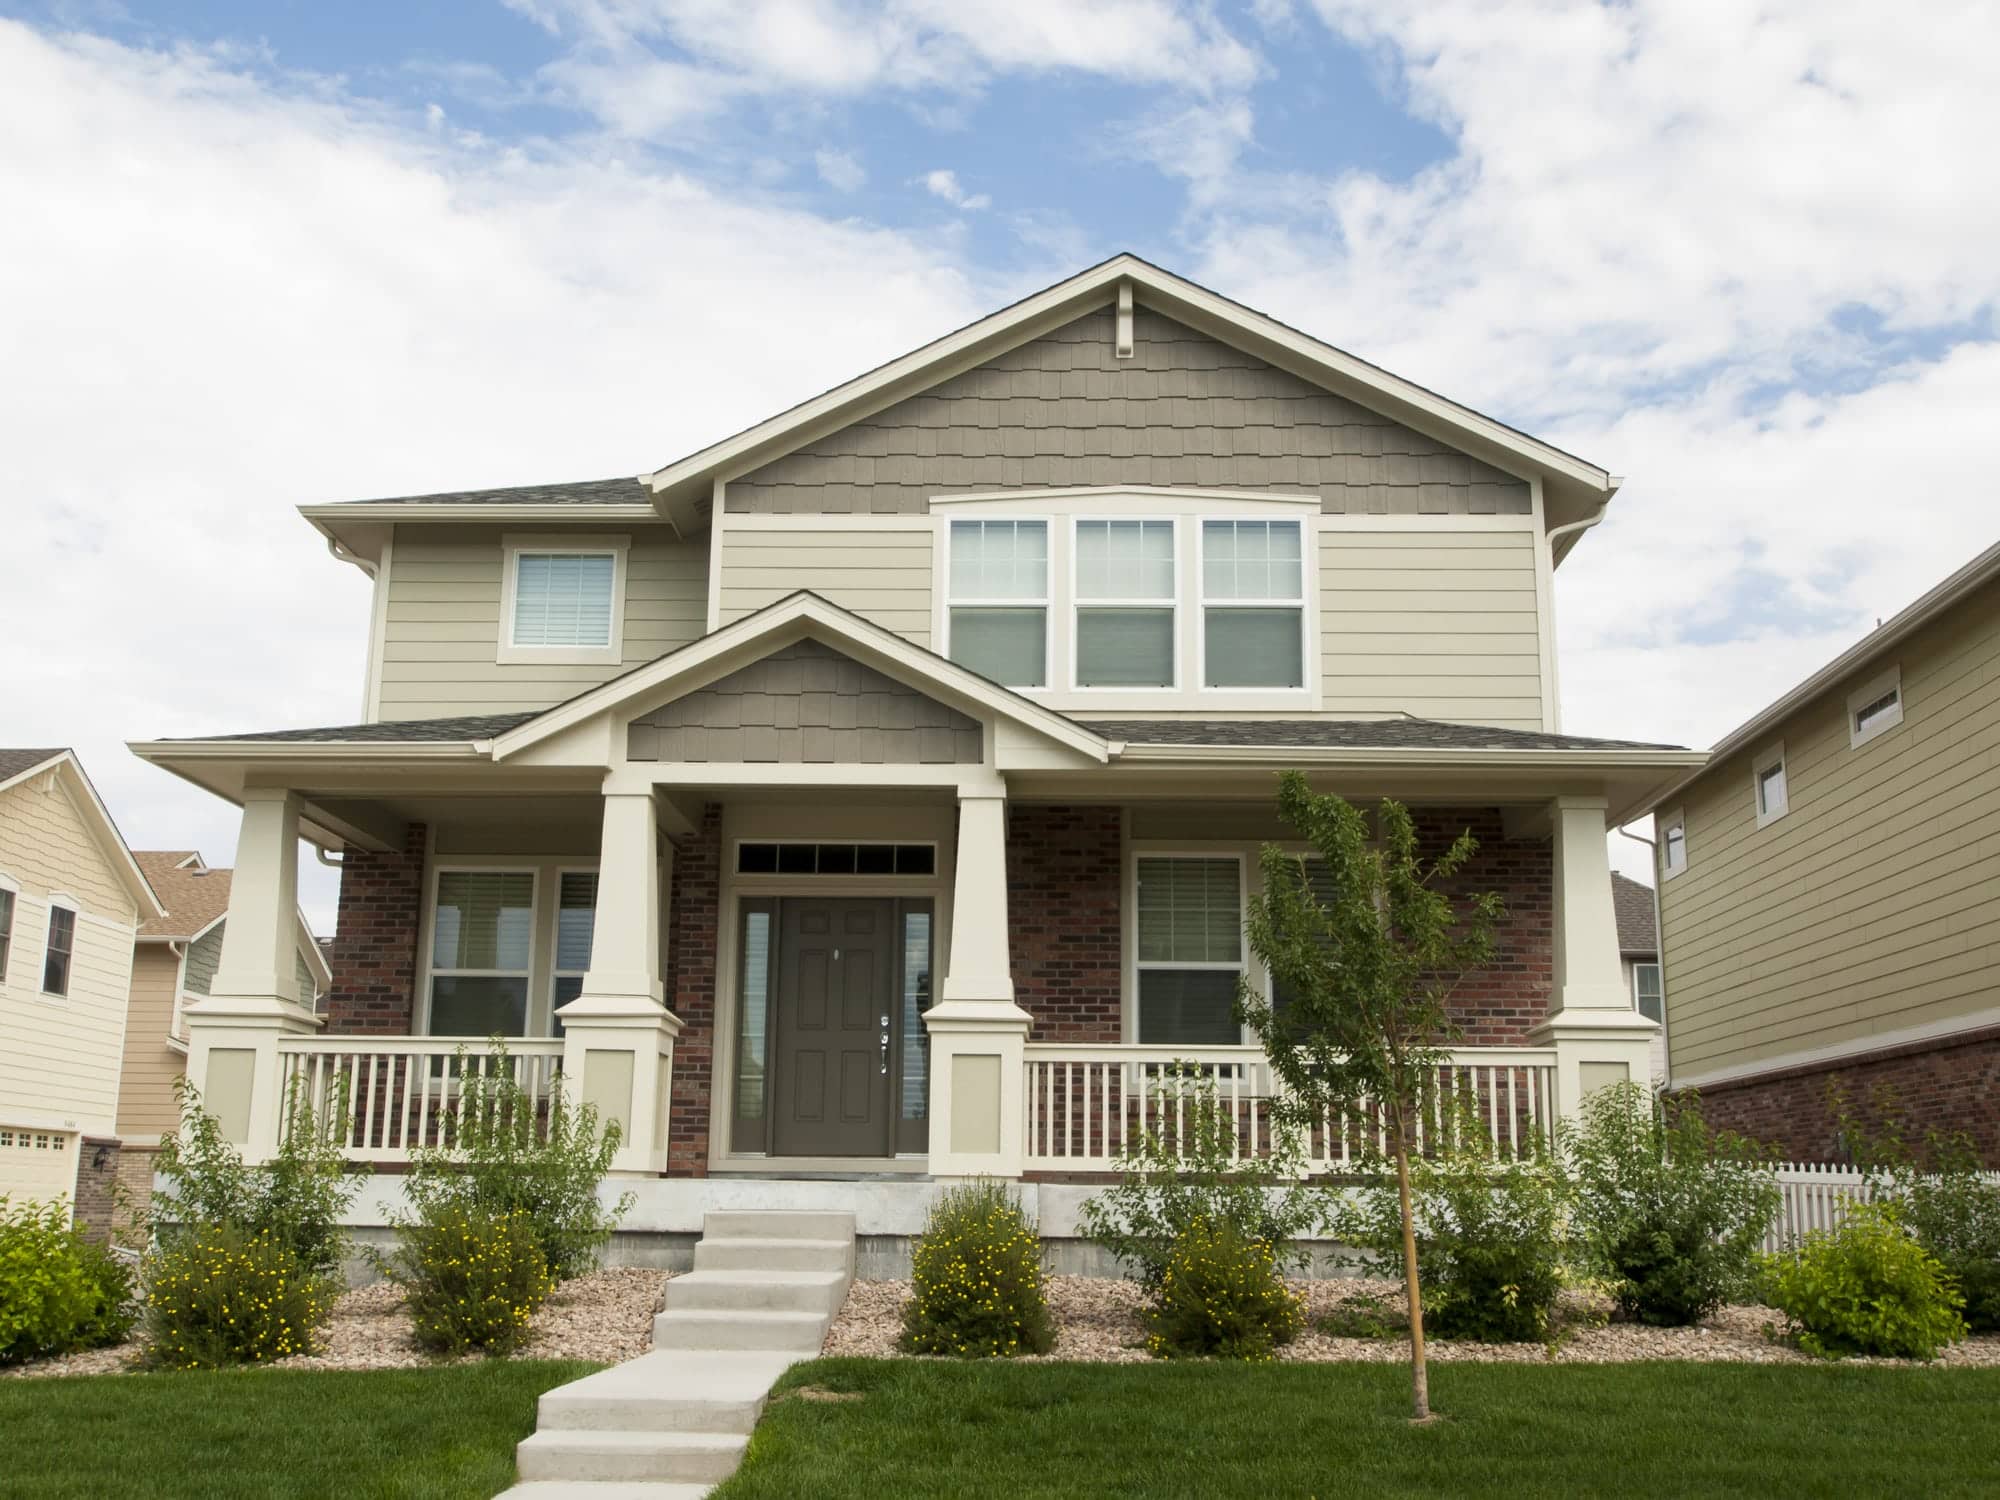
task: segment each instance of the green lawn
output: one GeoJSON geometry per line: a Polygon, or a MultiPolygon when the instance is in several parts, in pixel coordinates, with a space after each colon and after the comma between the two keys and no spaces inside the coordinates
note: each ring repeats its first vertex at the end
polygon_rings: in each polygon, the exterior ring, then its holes
{"type": "Polygon", "coordinates": [[[0,1495],[14,1500],[143,1495],[155,1500],[203,1497],[465,1497],[486,1500],[515,1481],[514,1446],[533,1429],[536,1397],[596,1367],[578,1362],[492,1362],[415,1370],[345,1372],[252,1370],[0,1381],[0,1495]]]}
{"type": "Polygon", "coordinates": [[[746,1463],[715,1500],[882,1500],[886,1497],[1253,1497],[1507,1494],[1510,1498],[1624,1493],[1645,1496],[1993,1495],[2000,1483],[2000,1370],[1653,1364],[1607,1366],[1433,1365],[1433,1403],[1449,1420],[1421,1430],[1407,1425],[1407,1368],[1391,1365],[1007,1365],[837,1359],[797,1366],[779,1385],[862,1393],[854,1402],[775,1399],[755,1433],[746,1463]]]}

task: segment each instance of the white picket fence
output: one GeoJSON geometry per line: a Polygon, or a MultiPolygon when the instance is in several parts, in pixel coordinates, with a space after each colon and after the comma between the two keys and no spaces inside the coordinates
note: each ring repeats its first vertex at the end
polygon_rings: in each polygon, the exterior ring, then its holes
{"type": "Polygon", "coordinates": [[[1766,1233],[1763,1248],[1768,1252],[1779,1251],[1810,1231],[1837,1229],[1856,1205],[1870,1196],[1864,1175],[1857,1167],[1840,1164],[1779,1163],[1774,1167],[1782,1197],[1779,1209],[1766,1233]]]}

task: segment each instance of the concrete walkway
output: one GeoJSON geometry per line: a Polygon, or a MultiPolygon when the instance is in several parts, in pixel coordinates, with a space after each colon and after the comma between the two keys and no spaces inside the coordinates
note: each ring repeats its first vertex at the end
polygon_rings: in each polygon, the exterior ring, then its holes
{"type": "Polygon", "coordinates": [[[664,1311],[656,1317],[653,1352],[547,1392],[539,1399],[537,1431],[517,1447],[520,1482],[502,1500],[692,1500],[735,1471],[772,1384],[793,1363],[816,1356],[853,1277],[855,1228],[852,1214],[828,1212],[732,1211],[707,1213],[693,1273],[668,1279],[664,1311]]]}

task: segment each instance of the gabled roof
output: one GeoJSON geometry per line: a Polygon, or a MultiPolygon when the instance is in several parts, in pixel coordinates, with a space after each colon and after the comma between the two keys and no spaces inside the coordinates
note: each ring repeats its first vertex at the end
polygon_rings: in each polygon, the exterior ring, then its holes
{"type": "MultiPolygon", "coordinates": [[[[137,937],[142,942],[176,942],[197,940],[226,918],[232,882],[232,870],[207,868],[196,851],[134,851],[133,856],[166,907],[163,915],[142,921],[137,937]]],[[[312,932],[302,910],[296,913],[297,949],[312,968],[322,989],[331,984],[327,949],[312,932]]]]}
{"type": "Polygon", "coordinates": [[[0,790],[47,762],[68,753],[64,748],[29,749],[0,749],[0,790]]]}
{"type": "Polygon", "coordinates": [[[1659,951],[1655,918],[1654,888],[1614,871],[1611,877],[1615,919],[1621,954],[1628,957],[1655,958],[1659,951]]]}
{"type": "Polygon", "coordinates": [[[0,792],[5,792],[38,775],[53,774],[65,780],[85,821],[115,873],[134,898],[141,922],[163,914],[164,908],[129,849],[104,803],[72,750],[0,749],[0,792]]]}

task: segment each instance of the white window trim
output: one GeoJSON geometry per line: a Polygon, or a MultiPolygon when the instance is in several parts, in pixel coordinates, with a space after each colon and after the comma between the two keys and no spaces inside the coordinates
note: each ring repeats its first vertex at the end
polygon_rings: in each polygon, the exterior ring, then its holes
{"type": "Polygon", "coordinates": [[[20,886],[14,878],[4,872],[0,872],[0,890],[12,894],[13,902],[9,917],[8,941],[5,951],[4,958],[0,958],[0,992],[7,990],[9,972],[13,969],[19,944],[22,904],[20,886]]]}
{"type": "Polygon", "coordinates": [[[1670,813],[1661,815],[1658,820],[1659,836],[1659,877],[1662,882],[1676,878],[1687,871],[1691,863],[1691,847],[1688,839],[1685,814],[1682,810],[1676,809],[1670,813]],[[1668,834],[1676,829],[1681,833],[1682,862],[1676,866],[1669,864],[1669,849],[1668,834]]]}
{"type": "MultiPolygon", "coordinates": [[[[434,978],[438,977],[516,977],[522,972],[514,969],[486,969],[438,968],[435,964],[436,919],[441,876],[448,873],[481,873],[528,874],[533,880],[524,1026],[530,1036],[548,1036],[552,1028],[548,1024],[550,985],[542,969],[552,946],[544,938],[544,924],[552,919],[547,913],[549,882],[543,877],[554,861],[523,859],[486,859],[474,862],[446,861],[433,863],[427,875],[421,938],[422,956],[417,1011],[421,1014],[417,1029],[420,1036],[430,1037],[434,978]]],[[[480,1038],[466,1038],[468,1045],[477,1044],[480,1038]]]]}
{"type": "MultiPolygon", "coordinates": [[[[67,1005],[76,987],[76,971],[79,943],[84,915],[80,900],[66,893],[56,891],[48,897],[44,905],[44,928],[40,965],[34,977],[33,993],[46,1003],[54,1005],[67,1005]],[[66,975],[66,990],[60,994],[45,989],[50,938],[52,934],[54,912],[66,909],[72,916],[68,971],[66,975]]],[[[16,921],[18,929],[18,901],[17,897],[16,921]]]]}
{"type": "Polygon", "coordinates": [[[1767,746],[1752,759],[1751,787],[1756,826],[1760,829],[1785,817],[1790,809],[1790,781],[1783,740],[1767,746]],[[1784,806],[1766,812],[1761,782],[1766,773],[1774,767],[1782,774],[1784,788],[1784,806]]]}
{"type": "Polygon", "coordinates": [[[1053,518],[1038,513],[1000,516],[945,516],[942,528],[942,587],[936,591],[942,601],[937,637],[943,645],[940,654],[951,660],[950,632],[954,608],[1040,608],[1044,614],[1044,654],[1041,687],[1004,686],[1025,694],[1046,692],[1053,683],[1056,635],[1053,585],[1058,528],[1053,518]],[[1043,524],[1045,543],[1043,587],[1039,599],[977,597],[960,599],[952,591],[952,540],[951,521],[998,520],[1043,524]]]}
{"type": "Polygon", "coordinates": [[[1850,748],[1857,749],[1881,737],[1902,724],[1905,719],[1907,704],[1900,672],[1900,664],[1896,664],[1877,674],[1848,695],[1846,702],[1847,720],[1850,738],[1850,748]],[[1896,692],[1897,700],[1893,708],[1864,730],[1858,726],[1857,719],[1859,712],[1892,690],[1896,692]]]}
{"type": "Polygon", "coordinates": [[[1655,971],[1656,976],[1661,968],[1658,960],[1639,960],[1635,959],[1632,964],[1631,981],[1631,997],[1633,1009],[1638,1010],[1640,1006],[1640,996],[1639,975],[1641,970],[1649,968],[1655,971]]]}
{"type": "Polygon", "coordinates": [[[502,595],[496,658],[497,664],[610,665],[623,663],[623,633],[630,536],[594,536],[586,534],[523,534],[502,535],[502,595]],[[540,646],[514,643],[519,562],[522,554],[593,555],[613,558],[609,643],[603,646],[540,646]]]}
{"type": "Polygon", "coordinates": [[[1085,515],[1071,516],[1068,528],[1068,595],[1067,604],[1069,657],[1067,686],[1071,692],[1122,696],[1181,693],[1185,669],[1184,612],[1181,606],[1184,590],[1181,518],[1169,515],[1085,515]],[[1077,586],[1078,534],[1083,523],[1132,522],[1166,524],[1174,550],[1169,572],[1174,586],[1170,598],[1097,598],[1082,600],[1077,586]],[[1080,682],[1078,670],[1081,613],[1087,609],[1165,610],[1171,615],[1172,676],[1166,685],[1085,685],[1080,682]]]}
{"type": "MultiPolygon", "coordinates": [[[[1248,975],[1254,960],[1249,947],[1247,923],[1250,892],[1249,873],[1253,860],[1252,852],[1238,841],[1216,843],[1127,841],[1121,895],[1126,962],[1121,1011],[1121,1039],[1125,1045],[1139,1045],[1140,1018],[1139,975],[1149,969],[1176,971],[1224,971],[1248,975]],[[1139,958],[1137,867],[1142,859],[1193,859],[1234,861],[1238,868],[1239,958],[1235,963],[1143,961],[1139,958]]],[[[1238,1026],[1238,1046],[1251,1040],[1246,1027],[1238,1026]]],[[[1269,975],[1264,975],[1268,999],[1269,975]]]]}
{"type": "Polygon", "coordinates": [[[1224,513],[1194,517],[1194,585],[1196,601],[1192,631],[1195,661],[1194,688],[1203,696],[1254,694],[1286,695],[1308,701],[1312,695],[1314,657],[1312,652],[1309,600],[1316,579],[1308,555],[1316,535],[1302,518],[1233,515],[1224,513]],[[1206,684],[1206,614],[1210,607],[1221,609],[1295,609],[1299,615],[1301,683],[1292,688],[1206,684]],[[1205,526],[1210,522],[1254,521],[1269,524],[1292,524],[1298,527],[1300,552],[1300,593],[1296,599],[1248,599],[1234,598],[1211,601],[1206,594],[1205,526]]]}

